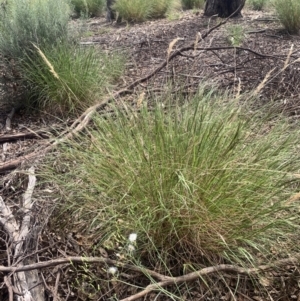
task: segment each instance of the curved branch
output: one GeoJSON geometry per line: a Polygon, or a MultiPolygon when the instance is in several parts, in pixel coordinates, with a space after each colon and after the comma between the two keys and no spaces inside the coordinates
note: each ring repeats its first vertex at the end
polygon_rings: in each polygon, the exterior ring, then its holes
{"type": "Polygon", "coordinates": [[[69,256],[32,264],[17,267],[11,266],[8,267],[4,266],[0,266],[0,272],[13,272],[27,271],[55,266],[63,264],[84,263],[99,263],[113,265],[134,271],[140,272],[146,275],[149,275],[164,282],[164,286],[175,283],[194,280],[200,276],[223,271],[224,272],[231,272],[246,275],[258,274],[259,272],[266,271],[288,265],[300,263],[300,253],[296,253],[293,257],[278,260],[269,264],[261,265],[255,268],[246,268],[235,265],[224,264],[208,267],[202,269],[182,276],[174,277],[166,276],[143,267],[136,266],[129,264],[125,264],[121,262],[104,257],[91,257],[69,256]]]}
{"type": "Polygon", "coordinates": [[[258,266],[257,268],[245,268],[233,265],[224,264],[208,267],[182,276],[174,277],[170,277],[171,279],[162,280],[162,281],[149,285],[144,289],[138,293],[126,298],[119,300],[122,301],[132,301],[140,298],[148,294],[149,292],[158,290],[163,287],[170,285],[178,284],[191,281],[213,273],[228,272],[239,274],[250,275],[254,275],[260,272],[269,270],[275,267],[285,266],[286,265],[299,263],[300,259],[300,254],[298,254],[294,257],[288,258],[287,259],[279,260],[271,264],[258,266]]]}

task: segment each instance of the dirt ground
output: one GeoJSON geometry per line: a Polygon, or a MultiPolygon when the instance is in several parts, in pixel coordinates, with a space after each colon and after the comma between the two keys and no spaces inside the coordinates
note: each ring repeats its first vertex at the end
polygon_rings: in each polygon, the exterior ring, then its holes
{"type": "MultiPolygon", "coordinates": [[[[147,97],[164,94],[165,86],[171,84],[187,94],[196,92],[200,85],[205,82],[222,90],[228,90],[234,95],[251,91],[264,82],[264,88],[258,93],[257,102],[276,102],[281,104],[283,111],[297,119],[300,109],[299,103],[300,81],[300,36],[289,35],[281,26],[273,12],[257,12],[245,10],[242,18],[229,20],[227,24],[212,32],[206,39],[202,39],[203,34],[219,22],[219,19],[210,19],[203,16],[201,11],[188,11],[183,13],[179,19],[172,21],[161,19],[138,24],[107,24],[104,18],[97,18],[89,20],[89,26],[81,42],[81,47],[90,47],[94,45],[110,52],[124,53],[128,59],[125,74],[110,93],[122,89],[134,81],[151,73],[167,59],[170,42],[175,41],[169,54],[194,42],[195,50],[183,51],[152,77],[134,88],[134,92],[124,99],[134,105],[142,92],[147,97]],[[242,28],[242,43],[237,47],[232,47],[234,25],[242,28]]],[[[11,118],[11,126],[6,121],[15,104],[10,94],[2,94],[0,101],[0,167],[1,173],[0,194],[16,211],[25,188],[26,178],[22,172],[3,171],[3,167],[12,160],[18,159],[44,145],[50,131],[57,132],[72,120],[60,120],[46,113],[28,112],[22,109],[16,111],[11,118]],[[23,133],[24,137],[13,137],[23,133]]],[[[181,290],[181,300],[271,300],[300,300],[299,270],[293,266],[266,275],[273,280],[265,284],[262,279],[262,291],[245,278],[236,279],[235,275],[225,274],[226,284],[218,277],[208,279],[209,289],[200,280],[181,290]],[[230,292],[234,291],[238,281],[239,286],[234,297],[230,292]]],[[[122,286],[106,289],[106,295],[85,290],[73,290],[70,279],[83,277],[72,270],[62,268],[61,284],[57,292],[58,300],[115,300],[113,294],[117,292],[120,299],[135,293],[136,288],[128,291],[122,286]]],[[[46,252],[40,252],[40,260],[62,256],[58,249],[64,250],[64,254],[78,254],[76,237],[65,233],[67,237],[57,237],[56,233],[42,233],[39,248],[48,248],[46,252]]],[[[53,300],[53,293],[57,269],[47,272],[47,300],[53,300]]],[[[0,265],[7,265],[5,235],[1,228],[0,253],[0,265]]],[[[43,205],[37,202],[34,218],[42,228],[47,222],[47,218],[39,219],[44,212],[43,205]]],[[[171,300],[171,298],[154,293],[149,295],[145,300],[171,300]]],[[[7,292],[0,280],[0,300],[8,300],[7,292]]],[[[147,279],[141,279],[136,285],[147,286],[147,279]]],[[[29,167],[25,159],[19,170],[29,167]]],[[[96,269],[92,272],[99,277],[102,273],[96,269]]],[[[45,199],[39,191],[38,196],[45,199]]],[[[80,252],[87,251],[80,248],[80,252]]]]}

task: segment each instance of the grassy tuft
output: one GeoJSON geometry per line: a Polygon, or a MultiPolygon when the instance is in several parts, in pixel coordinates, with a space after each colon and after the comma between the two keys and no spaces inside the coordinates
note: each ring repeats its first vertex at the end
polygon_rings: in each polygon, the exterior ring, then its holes
{"type": "Polygon", "coordinates": [[[180,18],[182,10],[182,5],[180,0],[173,0],[169,5],[165,14],[166,17],[170,20],[178,20],[180,18]]]}
{"type": "Polygon", "coordinates": [[[240,46],[243,42],[244,38],[244,30],[242,26],[237,24],[233,24],[235,25],[229,25],[227,28],[227,40],[230,45],[236,47],[236,46],[240,46]]]}
{"type": "Polygon", "coordinates": [[[158,18],[166,16],[168,14],[174,13],[175,10],[178,9],[178,5],[179,1],[177,0],[155,0],[151,1],[137,0],[118,0],[112,7],[118,12],[120,17],[124,20],[131,22],[141,22],[153,18],[158,18]]]}
{"type": "Polygon", "coordinates": [[[71,4],[72,4],[75,11],[78,16],[84,15],[86,16],[97,17],[101,15],[102,14],[105,7],[105,0],[71,0],[71,4]]]}
{"type": "Polygon", "coordinates": [[[249,0],[248,2],[250,6],[253,10],[259,11],[263,10],[263,9],[269,1],[267,0],[249,0]]]}
{"type": "MultiPolygon", "coordinates": [[[[0,6],[0,59],[2,65],[14,84],[18,83],[18,90],[15,94],[24,96],[26,92],[23,85],[24,79],[27,75],[23,73],[21,66],[26,61],[33,64],[32,68],[38,64],[39,56],[36,52],[35,45],[43,49],[49,47],[55,47],[63,43],[74,42],[75,33],[69,30],[69,22],[71,11],[69,0],[9,0],[0,6]]],[[[30,86],[26,85],[27,89],[30,86]]],[[[38,70],[37,74],[41,71],[38,70]]]]}
{"type": "Polygon", "coordinates": [[[151,13],[151,17],[153,18],[157,18],[164,17],[170,5],[170,3],[174,0],[154,0],[152,1],[151,2],[152,6],[151,13]]]}
{"type": "Polygon", "coordinates": [[[276,9],[278,15],[281,22],[287,31],[291,34],[296,34],[299,32],[300,28],[300,1],[296,0],[274,0],[275,9],[276,9]]]}
{"type": "Polygon", "coordinates": [[[103,89],[120,76],[124,68],[124,58],[115,54],[108,55],[94,48],[81,48],[77,45],[73,45],[68,43],[63,43],[54,47],[49,47],[42,50],[38,48],[23,61],[21,68],[24,77],[23,79],[28,88],[30,103],[49,110],[56,110],[67,112],[76,112],[81,111],[98,100],[100,95],[108,92],[103,89]]]}
{"type": "Polygon", "coordinates": [[[127,21],[132,22],[141,22],[146,20],[150,17],[151,13],[151,4],[149,1],[139,0],[118,0],[113,6],[113,7],[119,14],[120,18],[127,21]]]}
{"type": "Polygon", "coordinates": [[[183,7],[186,9],[200,9],[204,8],[205,2],[205,0],[182,0],[183,7]]]}
{"type": "Polygon", "coordinates": [[[222,256],[226,253],[250,257],[252,247],[276,247],[274,237],[293,233],[291,215],[292,203],[288,209],[285,202],[295,190],[297,181],[292,175],[299,172],[300,164],[298,152],[295,147],[300,143],[298,131],[291,129],[288,123],[278,117],[265,123],[264,113],[257,115],[246,110],[235,101],[225,101],[225,96],[216,97],[199,92],[192,102],[181,106],[173,104],[167,111],[159,104],[152,110],[143,107],[140,113],[117,109],[111,117],[96,117],[94,127],[86,134],[79,135],[76,140],[61,149],[61,156],[55,158],[54,171],[48,166],[47,182],[51,178],[56,184],[63,196],[64,201],[59,209],[62,215],[56,221],[61,224],[63,219],[72,230],[80,225],[82,233],[90,233],[103,246],[114,249],[134,231],[138,234],[139,255],[156,260],[171,258],[188,262],[204,257],[222,256]]]}
{"type": "Polygon", "coordinates": [[[71,12],[69,1],[65,0],[58,1],[54,0],[9,0],[5,6],[1,6],[0,11],[0,52],[3,56],[14,59],[23,57],[26,50],[33,48],[32,43],[33,43],[42,47],[46,45],[54,45],[68,37],[68,23],[71,12]]]}

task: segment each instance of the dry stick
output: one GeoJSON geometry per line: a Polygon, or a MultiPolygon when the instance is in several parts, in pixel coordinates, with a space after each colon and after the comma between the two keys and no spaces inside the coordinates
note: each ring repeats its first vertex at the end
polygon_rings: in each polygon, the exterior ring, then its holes
{"type": "Polygon", "coordinates": [[[204,268],[198,271],[193,272],[183,276],[175,277],[169,280],[165,280],[149,285],[142,291],[129,297],[119,300],[122,301],[132,301],[140,298],[148,294],[149,292],[159,290],[163,287],[174,284],[177,284],[194,280],[206,275],[214,273],[223,272],[231,272],[235,273],[248,275],[253,274],[257,274],[261,271],[265,271],[271,269],[276,263],[281,266],[287,264],[295,263],[299,262],[300,258],[300,254],[298,254],[297,257],[292,258],[286,259],[275,262],[271,265],[263,265],[256,268],[249,268],[249,269],[236,266],[232,265],[228,265],[224,264],[210,267],[204,268]]]}
{"type": "Polygon", "coordinates": [[[59,300],[58,295],[58,289],[60,278],[61,272],[59,271],[56,278],[55,285],[53,293],[53,301],[57,301],[59,300]]]}
{"type": "Polygon", "coordinates": [[[0,143],[10,142],[23,139],[31,139],[35,138],[36,139],[49,138],[49,130],[48,132],[45,130],[39,130],[37,131],[32,131],[28,132],[20,133],[9,135],[4,135],[0,136],[0,143]]]}
{"type": "Polygon", "coordinates": [[[52,149],[52,141],[48,141],[44,146],[31,153],[22,156],[4,163],[1,163],[0,166],[0,174],[2,174],[6,172],[7,171],[17,168],[21,163],[25,161],[30,162],[34,159],[36,159],[42,156],[52,149]],[[46,149],[45,147],[46,145],[46,149]]]}
{"type": "MultiPolygon", "coordinates": [[[[31,209],[33,204],[31,198],[35,185],[36,180],[33,167],[29,168],[29,181],[27,189],[24,194],[23,199],[22,209],[24,213],[21,225],[18,224],[16,219],[9,207],[8,207],[0,196],[0,223],[3,227],[10,238],[10,242],[13,243],[14,253],[14,260],[18,259],[22,255],[23,245],[27,237],[30,230],[31,213],[31,209]]],[[[24,271],[22,271],[14,274],[14,283],[15,287],[18,292],[24,293],[24,301],[27,297],[30,301],[31,295],[28,288],[27,280],[24,271]]],[[[21,261],[17,264],[18,268],[23,266],[23,261],[21,261]]],[[[11,288],[8,285],[9,293],[11,288]]]]}
{"type": "Polygon", "coordinates": [[[236,273],[246,275],[254,275],[260,272],[270,270],[275,267],[276,268],[299,263],[300,259],[300,254],[297,254],[293,257],[279,260],[267,265],[262,265],[255,268],[244,268],[239,266],[226,264],[222,264],[205,268],[182,276],[174,277],[165,276],[156,272],[140,267],[127,264],[123,264],[117,261],[102,257],[68,257],[55,259],[45,262],[41,262],[25,266],[11,267],[0,266],[0,272],[16,272],[27,271],[65,264],[82,263],[99,263],[112,265],[131,270],[140,272],[146,275],[157,279],[161,281],[150,285],[140,292],[127,298],[120,300],[123,301],[132,301],[142,297],[149,293],[149,292],[158,290],[166,286],[195,280],[200,277],[214,273],[227,272],[236,273]]]}
{"type": "MultiPolygon", "coordinates": [[[[194,49],[197,50],[207,51],[224,50],[228,50],[232,49],[241,50],[245,51],[250,52],[260,57],[264,58],[268,58],[283,59],[282,56],[284,55],[268,55],[261,53],[260,53],[249,48],[244,47],[226,46],[221,46],[219,47],[198,47],[194,49]]],[[[199,54],[193,55],[191,56],[183,54],[179,54],[182,56],[190,58],[195,58],[200,55],[199,54]]]]}
{"type": "Polygon", "coordinates": [[[8,290],[9,296],[9,301],[13,301],[13,291],[12,286],[7,276],[4,277],[4,282],[8,290]]]}
{"type": "MultiPolygon", "coordinates": [[[[190,44],[172,52],[166,60],[159,66],[153,71],[146,76],[135,81],[129,85],[127,87],[116,92],[99,103],[89,108],[78,118],[74,122],[66,132],[64,132],[62,138],[55,141],[50,141],[43,150],[37,151],[13,160],[0,164],[0,174],[18,167],[23,161],[30,161],[45,154],[58,144],[65,141],[73,136],[77,133],[84,129],[86,125],[90,122],[93,116],[98,110],[102,109],[113,99],[131,93],[133,88],[144,82],[152,77],[165,67],[166,67],[169,62],[182,52],[194,49],[195,44],[193,40],[190,44]]],[[[210,33],[226,23],[231,16],[230,16],[208,30],[202,35],[202,39],[206,38],[210,33]]]]}
{"type": "Polygon", "coordinates": [[[13,242],[17,239],[19,231],[19,227],[15,218],[13,215],[12,211],[10,210],[9,206],[7,206],[1,196],[0,197],[0,223],[3,227],[5,231],[9,236],[10,241],[13,242]]]}
{"type": "Polygon", "coordinates": [[[278,260],[269,264],[261,265],[255,268],[246,268],[234,265],[224,264],[208,267],[202,269],[179,277],[174,277],[166,276],[151,270],[141,267],[128,264],[124,264],[121,262],[104,257],[90,257],[72,256],[68,256],[47,261],[35,263],[24,266],[0,266],[0,272],[5,273],[9,272],[16,273],[14,272],[28,271],[50,267],[64,264],[83,263],[99,263],[117,266],[124,269],[131,269],[129,270],[140,272],[158,279],[162,282],[165,283],[164,286],[171,284],[184,282],[185,281],[190,281],[196,279],[200,276],[218,272],[230,272],[245,275],[250,275],[257,274],[260,272],[282,267],[289,265],[295,265],[300,263],[300,253],[296,253],[293,257],[278,260]]]}
{"type": "Polygon", "coordinates": [[[63,264],[71,264],[76,262],[81,263],[100,263],[108,265],[117,266],[134,271],[141,272],[152,277],[162,281],[168,279],[172,279],[172,277],[166,276],[151,270],[144,268],[122,263],[105,257],[70,257],[66,256],[66,257],[48,261],[31,264],[24,266],[10,266],[8,267],[4,266],[0,266],[0,272],[9,272],[13,273],[23,271],[29,271],[37,269],[40,269],[63,264]]]}
{"type": "MultiPolygon", "coordinates": [[[[22,255],[24,243],[30,232],[31,224],[31,210],[33,205],[32,196],[36,181],[36,177],[34,173],[34,169],[32,166],[29,170],[29,177],[28,186],[23,196],[22,209],[24,213],[23,219],[18,231],[18,235],[14,241],[15,246],[14,251],[14,259],[16,260],[22,255]]],[[[32,296],[31,292],[29,291],[28,282],[28,276],[23,271],[14,274],[14,284],[18,291],[25,294],[23,298],[17,300],[31,300],[32,296]]],[[[23,260],[17,264],[21,267],[24,266],[23,260]]]]}
{"type": "Polygon", "coordinates": [[[12,110],[8,115],[6,121],[6,130],[11,130],[11,121],[16,111],[16,110],[14,107],[12,110]]]}

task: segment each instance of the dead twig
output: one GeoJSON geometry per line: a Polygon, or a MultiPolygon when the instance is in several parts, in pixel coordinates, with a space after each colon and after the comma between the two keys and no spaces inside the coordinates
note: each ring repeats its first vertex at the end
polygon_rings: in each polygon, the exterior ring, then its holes
{"type": "MultiPolygon", "coordinates": [[[[34,172],[34,168],[32,167],[28,170],[29,174],[29,179],[28,186],[23,196],[22,207],[20,208],[24,214],[20,225],[10,209],[5,203],[0,196],[0,223],[3,227],[6,232],[9,236],[12,245],[13,255],[13,261],[12,265],[18,267],[24,266],[24,258],[22,258],[24,250],[24,244],[30,232],[31,228],[31,210],[33,205],[32,196],[33,191],[35,186],[36,178],[34,172]]],[[[14,286],[10,286],[9,278],[6,279],[6,284],[8,288],[10,296],[12,293],[19,292],[16,294],[22,294],[22,297],[18,298],[19,301],[32,300],[32,295],[28,284],[32,276],[28,273],[26,276],[24,271],[20,271],[13,274],[14,280],[14,286]]]]}
{"type": "MultiPolygon", "coordinates": [[[[244,47],[232,46],[222,46],[218,47],[198,47],[194,50],[207,51],[226,50],[230,50],[232,49],[246,51],[252,53],[257,56],[264,58],[268,58],[283,59],[281,60],[286,59],[281,55],[269,55],[258,52],[253,50],[249,48],[244,47]]],[[[199,54],[193,55],[188,55],[180,53],[179,55],[190,58],[195,58],[200,55],[199,54]]]]}
{"type": "Polygon", "coordinates": [[[58,295],[58,289],[60,278],[61,273],[62,272],[58,271],[55,283],[55,285],[53,293],[53,301],[57,301],[59,300],[58,295]]]}
{"type": "Polygon", "coordinates": [[[274,268],[278,268],[286,266],[299,264],[300,260],[300,253],[298,253],[293,256],[288,258],[278,260],[268,264],[257,266],[259,267],[246,268],[234,265],[226,264],[222,264],[201,269],[201,270],[190,273],[183,276],[175,277],[166,276],[156,272],[140,266],[136,266],[124,263],[104,257],[90,257],[68,256],[47,261],[21,266],[12,266],[8,267],[4,266],[0,266],[0,272],[4,273],[9,272],[17,272],[35,270],[64,264],[83,263],[99,263],[118,266],[119,267],[136,271],[160,280],[163,282],[167,281],[169,284],[193,280],[199,277],[199,275],[205,275],[218,272],[230,272],[245,275],[254,275],[264,271],[272,270],[274,268]]]}
{"type": "Polygon", "coordinates": [[[101,264],[117,266],[121,268],[139,272],[145,275],[159,280],[159,282],[149,285],[143,290],[136,294],[121,300],[122,301],[132,301],[147,295],[149,292],[158,290],[163,287],[170,285],[179,284],[185,282],[189,282],[200,278],[203,276],[215,273],[229,272],[244,275],[256,275],[264,271],[268,271],[276,268],[299,264],[300,258],[300,254],[297,254],[292,257],[275,261],[275,262],[268,264],[250,268],[246,268],[234,265],[223,264],[207,267],[202,269],[182,276],[174,277],[166,276],[140,266],[136,266],[128,264],[124,264],[120,262],[103,257],[67,257],[55,259],[53,260],[15,267],[13,266],[8,267],[0,266],[0,272],[14,272],[16,273],[45,268],[62,264],[85,263],[101,263],[101,264]]]}
{"type": "Polygon", "coordinates": [[[149,285],[144,289],[138,293],[126,298],[119,300],[122,301],[132,301],[140,298],[146,295],[150,292],[154,291],[159,290],[163,287],[174,284],[178,284],[191,281],[200,278],[200,277],[214,273],[227,272],[242,274],[247,275],[254,275],[260,273],[260,272],[269,270],[275,267],[284,266],[290,264],[294,264],[299,263],[300,257],[300,253],[298,255],[292,258],[285,259],[276,261],[272,264],[266,265],[262,265],[256,268],[243,268],[238,266],[223,264],[215,266],[204,268],[198,271],[193,272],[183,276],[176,277],[172,277],[172,279],[165,280],[149,285]]]}
{"type": "Polygon", "coordinates": [[[6,130],[11,130],[11,121],[16,111],[16,110],[14,107],[8,115],[6,121],[6,130]]]}
{"type": "Polygon", "coordinates": [[[50,141],[46,143],[46,149],[45,147],[38,149],[35,151],[26,155],[24,155],[15,159],[11,160],[7,162],[3,163],[0,164],[0,174],[2,174],[6,172],[7,171],[12,170],[18,167],[22,162],[26,162],[29,163],[45,154],[45,153],[51,149],[51,147],[48,147],[52,145],[52,144],[50,141]]]}
{"type": "MultiPolygon", "coordinates": [[[[34,168],[32,166],[29,170],[29,180],[27,189],[23,196],[23,200],[22,209],[24,213],[24,217],[23,217],[21,225],[18,230],[17,236],[14,241],[15,246],[14,251],[14,259],[15,261],[22,255],[24,243],[27,237],[30,232],[31,224],[31,210],[33,205],[32,198],[32,194],[35,187],[36,179],[34,172],[34,168]]],[[[24,298],[19,300],[29,300],[33,297],[30,291],[29,292],[28,279],[23,271],[14,274],[14,284],[18,291],[24,293],[24,298]]],[[[24,262],[22,261],[18,263],[18,266],[23,266],[24,262]]]]}
{"type": "Polygon", "coordinates": [[[13,291],[12,286],[7,276],[4,277],[4,282],[8,290],[9,296],[9,301],[13,301],[13,291]]]}
{"type": "Polygon", "coordinates": [[[4,135],[0,136],[0,143],[10,142],[23,139],[40,139],[49,138],[49,131],[45,130],[40,130],[36,131],[31,131],[23,133],[19,133],[10,135],[4,135]]]}

